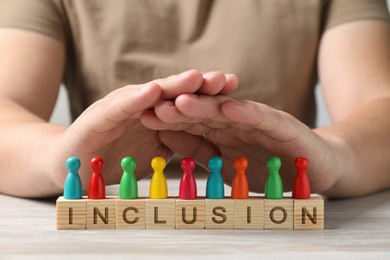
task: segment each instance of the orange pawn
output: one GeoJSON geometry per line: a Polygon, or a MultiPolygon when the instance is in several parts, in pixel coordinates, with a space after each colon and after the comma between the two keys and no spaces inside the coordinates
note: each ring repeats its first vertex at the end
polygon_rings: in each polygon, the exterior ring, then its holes
{"type": "Polygon", "coordinates": [[[232,187],[231,197],[234,199],[248,199],[248,184],[247,177],[245,171],[246,170],[248,166],[248,162],[246,158],[242,157],[239,157],[235,159],[234,163],[234,167],[236,171],[236,173],[233,180],[232,187]]]}

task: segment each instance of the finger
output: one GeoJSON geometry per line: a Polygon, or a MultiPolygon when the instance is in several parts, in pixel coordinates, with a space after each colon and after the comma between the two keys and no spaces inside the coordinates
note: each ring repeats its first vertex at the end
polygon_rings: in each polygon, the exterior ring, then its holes
{"type": "Polygon", "coordinates": [[[227,95],[236,90],[239,84],[239,78],[234,74],[224,74],[221,72],[201,72],[203,75],[204,80],[201,89],[197,93],[199,94],[214,95],[218,94],[223,95],[227,95]],[[224,86],[221,82],[225,82],[224,86]]]}
{"type": "Polygon", "coordinates": [[[223,95],[227,95],[231,93],[237,89],[239,84],[239,79],[236,75],[232,74],[226,74],[225,77],[226,77],[226,81],[225,85],[219,94],[223,95]]]}
{"type": "Polygon", "coordinates": [[[223,102],[230,98],[223,96],[209,96],[189,94],[184,94],[177,97],[175,101],[175,105],[180,112],[186,116],[191,118],[202,119],[213,119],[215,120],[223,116],[222,112],[220,107],[223,102]]]}
{"type": "Polygon", "coordinates": [[[143,112],[140,117],[140,122],[146,127],[153,130],[168,130],[177,131],[181,130],[187,126],[176,124],[172,124],[166,123],[158,118],[154,110],[149,110],[143,112]]]}
{"type": "Polygon", "coordinates": [[[229,100],[225,100],[221,106],[221,110],[224,116],[233,123],[240,124],[253,127],[253,128],[261,131],[271,138],[284,142],[291,141],[299,136],[304,131],[310,130],[309,128],[289,114],[279,110],[274,109],[266,105],[250,101],[240,101],[231,99],[229,100]]]}
{"type": "MultiPolygon", "coordinates": [[[[220,93],[227,94],[233,91],[237,88],[238,84],[238,79],[234,74],[229,74],[225,75],[219,72],[202,73],[196,70],[190,70],[179,74],[170,76],[166,78],[158,79],[151,81],[160,85],[163,90],[163,94],[161,95],[163,99],[175,99],[178,95],[188,93],[195,93],[216,94],[220,93]],[[208,75],[204,81],[204,75],[208,75]],[[223,81],[226,84],[222,84],[223,81]]],[[[131,91],[138,86],[136,85],[129,85],[114,91],[107,95],[107,97],[115,96],[119,94],[128,93],[126,92],[131,91]]]]}
{"type": "Polygon", "coordinates": [[[202,96],[190,94],[184,94],[177,97],[175,101],[175,105],[179,111],[187,117],[192,119],[192,122],[201,122],[213,128],[221,129],[230,127],[228,120],[224,116],[221,111],[220,106],[223,101],[229,99],[224,96],[202,96]]]}
{"type": "Polygon", "coordinates": [[[125,94],[111,96],[105,100],[104,99],[92,109],[90,109],[84,113],[75,121],[74,125],[83,129],[88,133],[88,131],[98,133],[104,133],[118,126],[121,122],[130,118],[133,119],[139,116],[142,111],[152,106],[161,96],[162,90],[156,83],[149,83],[141,87],[135,88],[125,94]]]}
{"type": "Polygon", "coordinates": [[[141,115],[140,118],[141,123],[146,127],[153,130],[173,130],[177,131],[182,130],[188,127],[191,123],[192,119],[187,117],[179,111],[176,108],[173,101],[158,101],[153,110],[144,111],[141,115]]]}
{"type": "Polygon", "coordinates": [[[169,124],[176,123],[186,122],[189,123],[196,122],[191,118],[186,116],[178,110],[173,101],[161,101],[156,104],[156,105],[154,110],[157,117],[164,122],[169,124]]]}
{"type": "Polygon", "coordinates": [[[211,142],[202,136],[193,135],[188,133],[179,131],[180,132],[166,131],[159,131],[159,137],[162,143],[172,150],[179,154],[183,156],[190,157],[194,158],[196,161],[204,167],[206,167],[209,159],[214,156],[219,156],[219,152],[217,147],[211,142]]]}
{"type": "Polygon", "coordinates": [[[196,92],[200,94],[211,95],[215,95],[221,92],[223,89],[226,83],[226,79],[225,75],[221,72],[208,72],[203,74],[203,82],[201,88],[196,92]]]}
{"type": "Polygon", "coordinates": [[[201,87],[203,82],[203,76],[199,71],[195,70],[190,70],[180,74],[167,77],[168,78],[159,79],[152,81],[159,84],[163,90],[162,97],[164,99],[175,99],[178,95],[186,93],[194,93],[198,91],[201,87]]]}
{"type": "Polygon", "coordinates": [[[153,130],[157,130],[184,131],[191,134],[195,135],[199,135],[203,136],[211,134],[213,131],[217,131],[215,127],[211,127],[203,123],[177,123],[171,124],[163,121],[158,118],[153,110],[149,110],[143,112],[140,117],[141,123],[146,127],[153,130]]]}
{"type": "MultiPolygon", "coordinates": [[[[165,99],[175,99],[178,95],[186,93],[194,93],[199,90],[201,86],[203,81],[203,77],[201,73],[195,70],[190,70],[184,72],[180,74],[173,75],[166,78],[157,79],[150,82],[149,83],[156,83],[161,86],[162,92],[161,97],[165,99]]],[[[120,95],[128,93],[129,91],[131,92],[135,89],[139,88],[140,85],[129,85],[122,87],[113,91],[107,95],[107,99],[120,95]]],[[[144,84],[144,85],[148,84],[148,83],[144,84]]]]}
{"type": "Polygon", "coordinates": [[[199,118],[188,117],[179,111],[172,101],[161,101],[156,104],[155,109],[155,114],[158,118],[160,120],[168,124],[173,124],[171,125],[177,124],[181,127],[173,127],[169,129],[174,130],[185,130],[187,125],[202,123],[207,124],[212,127],[217,128],[224,128],[228,126],[228,124],[214,120],[206,120],[199,118]]]}

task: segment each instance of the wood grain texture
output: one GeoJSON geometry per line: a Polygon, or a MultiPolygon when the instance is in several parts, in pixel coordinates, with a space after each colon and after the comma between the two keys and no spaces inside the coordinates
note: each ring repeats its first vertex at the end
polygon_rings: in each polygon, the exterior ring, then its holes
{"type": "Polygon", "coordinates": [[[319,229],[324,229],[324,202],[322,198],[318,197],[312,197],[311,199],[303,200],[294,199],[294,229],[306,230],[319,229]]]}
{"type": "Polygon", "coordinates": [[[205,229],[205,199],[189,200],[176,199],[176,229],[205,229]]]}
{"type": "Polygon", "coordinates": [[[134,200],[128,200],[116,199],[116,229],[145,229],[146,223],[146,199],[139,198],[134,200]]]}
{"type": "Polygon", "coordinates": [[[276,200],[266,200],[262,198],[209,200],[202,198],[195,200],[169,199],[148,199],[122,200],[115,197],[99,200],[65,200],[61,197],[57,201],[57,229],[116,229],[174,228],[183,229],[187,228],[194,229],[212,228],[259,229],[300,229],[323,229],[324,219],[323,213],[324,209],[322,198],[314,198],[310,200],[294,200],[290,199],[276,200]],[[206,215],[209,222],[206,226],[206,215]],[[263,218],[268,218],[267,224],[263,218]],[[145,225],[148,218],[149,224],[145,225]]]}
{"type": "Polygon", "coordinates": [[[146,229],[175,229],[175,199],[169,198],[167,199],[146,199],[146,229]]]}
{"type": "Polygon", "coordinates": [[[205,229],[234,229],[234,200],[229,198],[223,199],[205,199],[205,229]]]}
{"type": "Polygon", "coordinates": [[[264,199],[260,198],[251,198],[247,199],[234,199],[234,229],[264,229],[264,199]]]}
{"type": "MultiPolygon", "coordinates": [[[[329,259],[330,255],[334,259],[390,259],[390,253],[390,190],[368,196],[345,200],[325,200],[325,217],[324,230],[247,230],[239,229],[215,230],[209,229],[199,230],[195,229],[189,230],[178,229],[172,230],[89,230],[85,231],[75,230],[65,231],[56,229],[56,199],[32,200],[0,195],[0,250],[2,259],[92,259],[122,259],[126,258],[139,259],[238,259],[275,259],[298,260],[310,258],[321,259],[329,259]]],[[[177,179],[169,179],[170,169],[166,170],[171,194],[177,194],[180,180],[180,172],[177,179]]],[[[138,182],[140,196],[148,196],[149,179],[138,182]]],[[[205,195],[206,179],[197,178],[198,195],[205,195]]],[[[118,185],[107,186],[107,194],[117,195],[119,189],[118,185]]],[[[230,187],[225,186],[226,195],[230,193],[230,187]]],[[[173,169],[181,167],[176,165],[173,169]]]]}
{"type": "Polygon", "coordinates": [[[87,214],[86,229],[115,229],[116,225],[116,197],[111,197],[107,196],[107,198],[98,200],[90,199],[87,200],[87,214]]]}
{"type": "Polygon", "coordinates": [[[287,198],[283,199],[264,199],[264,229],[274,229],[276,230],[293,229],[294,225],[294,216],[293,218],[294,211],[293,206],[294,208],[294,202],[292,199],[287,198]]]}
{"type": "Polygon", "coordinates": [[[74,200],[65,200],[62,196],[57,199],[56,204],[56,225],[58,230],[69,230],[86,229],[86,207],[87,201],[86,199],[74,200]]]}

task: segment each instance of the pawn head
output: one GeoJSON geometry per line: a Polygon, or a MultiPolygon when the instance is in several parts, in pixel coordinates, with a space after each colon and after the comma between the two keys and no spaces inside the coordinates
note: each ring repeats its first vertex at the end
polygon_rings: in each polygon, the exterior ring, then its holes
{"type": "Polygon", "coordinates": [[[134,172],[134,170],[136,167],[136,160],[132,157],[124,157],[121,161],[121,165],[122,169],[126,172],[134,172]]]}
{"type": "Polygon", "coordinates": [[[151,162],[151,167],[156,171],[163,171],[163,170],[166,166],[166,162],[164,158],[162,157],[154,157],[151,162]]]}
{"type": "Polygon", "coordinates": [[[222,169],[223,165],[223,163],[222,158],[216,156],[211,158],[210,158],[208,162],[208,166],[211,171],[220,171],[222,169]]]}
{"type": "Polygon", "coordinates": [[[92,158],[90,162],[90,166],[93,170],[95,172],[100,172],[103,167],[104,163],[102,158],[98,157],[93,157],[95,158],[92,158]]]}
{"type": "Polygon", "coordinates": [[[309,164],[307,158],[303,157],[298,157],[295,161],[295,167],[299,170],[306,170],[308,168],[309,164]]]}
{"type": "Polygon", "coordinates": [[[187,158],[183,158],[181,162],[181,167],[183,170],[184,171],[193,171],[195,167],[195,163],[194,159],[193,159],[189,157],[185,157],[187,158]]]}
{"type": "Polygon", "coordinates": [[[234,168],[237,170],[242,170],[242,171],[246,170],[248,166],[248,162],[246,158],[242,157],[239,157],[235,159],[234,164],[234,168]]]}
{"type": "Polygon", "coordinates": [[[81,165],[81,163],[79,159],[80,158],[75,157],[71,157],[66,160],[66,166],[69,171],[70,172],[74,172],[78,171],[81,165]]]}
{"type": "Polygon", "coordinates": [[[268,170],[271,171],[279,171],[279,170],[281,167],[281,161],[279,157],[270,157],[267,161],[266,165],[268,170]]]}

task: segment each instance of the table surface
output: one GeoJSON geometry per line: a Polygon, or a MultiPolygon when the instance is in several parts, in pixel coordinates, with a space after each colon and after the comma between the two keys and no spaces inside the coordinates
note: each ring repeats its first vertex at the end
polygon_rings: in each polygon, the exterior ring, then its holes
{"type": "MultiPolygon", "coordinates": [[[[325,201],[325,230],[316,231],[282,230],[181,230],[77,230],[62,231],[56,230],[55,199],[43,200],[29,200],[0,195],[0,258],[63,258],[69,259],[72,255],[81,258],[105,258],[110,255],[119,258],[134,258],[161,259],[184,258],[188,259],[197,258],[228,259],[240,257],[251,258],[257,258],[261,256],[269,258],[307,259],[311,256],[317,259],[324,259],[345,257],[356,259],[390,259],[390,190],[365,197],[347,200],[339,200],[325,201]]],[[[168,183],[170,196],[178,196],[179,179],[169,179],[168,183]]],[[[139,184],[140,196],[146,196],[149,189],[149,180],[141,180],[139,184]]],[[[205,194],[205,180],[201,178],[198,182],[198,195],[205,194]]],[[[107,195],[117,195],[119,186],[115,185],[107,188],[107,195]]],[[[226,193],[230,192],[230,188],[226,186],[226,193]]]]}

